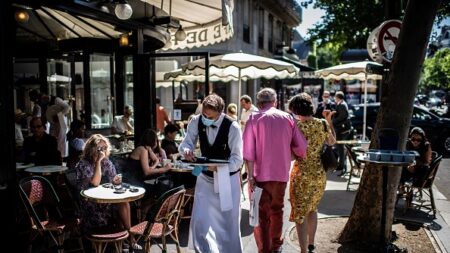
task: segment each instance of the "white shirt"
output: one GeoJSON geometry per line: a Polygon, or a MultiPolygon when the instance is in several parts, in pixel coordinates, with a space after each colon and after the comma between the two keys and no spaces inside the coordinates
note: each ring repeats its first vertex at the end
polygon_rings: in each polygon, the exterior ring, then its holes
{"type": "MultiPolygon", "coordinates": [[[[112,123],[112,128],[115,128],[116,132],[119,133],[123,133],[128,130],[127,126],[126,126],[124,121],[123,119],[124,115],[120,115],[122,116],[118,116],[114,117],[114,119],[112,123]]],[[[129,118],[129,122],[132,127],[134,127],[134,122],[133,118],[129,118]]]]}
{"type": "Polygon", "coordinates": [[[22,132],[22,128],[21,128],[20,124],[15,123],[15,139],[16,145],[21,146],[22,146],[24,140],[22,132]]]}
{"type": "Polygon", "coordinates": [[[246,122],[248,121],[249,117],[250,116],[252,112],[256,112],[260,110],[255,106],[252,104],[250,109],[248,110],[247,111],[244,107],[242,110],[241,115],[240,121],[241,119],[241,124],[245,126],[246,122]]]}
{"type": "MultiPolygon", "coordinates": [[[[228,144],[231,151],[229,161],[229,166],[230,172],[237,171],[235,170],[239,169],[243,162],[243,143],[241,135],[241,131],[239,125],[236,121],[233,121],[230,127],[228,137],[228,144]]],[[[186,135],[179,147],[179,150],[182,154],[186,150],[194,151],[198,138],[198,124],[201,119],[201,115],[197,115],[192,118],[187,127],[186,135]]],[[[221,124],[226,114],[222,113],[217,121],[215,121],[213,125],[217,126],[216,128],[206,127],[206,132],[209,144],[213,144],[216,138],[221,124]]]]}

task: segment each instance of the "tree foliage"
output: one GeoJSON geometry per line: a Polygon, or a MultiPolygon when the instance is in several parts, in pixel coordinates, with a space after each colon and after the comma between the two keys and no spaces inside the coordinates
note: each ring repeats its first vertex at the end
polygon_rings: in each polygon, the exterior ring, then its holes
{"type": "Polygon", "coordinates": [[[318,47],[317,53],[318,69],[320,69],[330,67],[338,64],[339,58],[339,48],[335,47],[330,43],[329,43],[325,45],[319,48],[318,47]]]}
{"type": "MultiPolygon", "coordinates": [[[[308,30],[309,37],[308,42],[316,41],[320,47],[332,45],[333,49],[330,51],[334,57],[341,54],[344,50],[352,48],[366,48],[367,39],[372,31],[384,21],[386,20],[385,15],[385,6],[389,0],[341,0],[337,1],[333,0],[298,0],[301,6],[306,7],[311,5],[315,8],[319,8],[324,10],[326,14],[322,18],[321,22],[317,23],[314,27],[308,30]]],[[[445,18],[450,16],[450,1],[446,0],[441,2],[438,12],[436,22],[438,23],[445,18]]],[[[398,1],[398,5],[403,5],[402,9],[406,7],[408,0],[390,0],[393,1],[398,1]]]]}
{"type": "Polygon", "coordinates": [[[445,48],[436,52],[433,57],[425,60],[423,74],[421,84],[427,88],[450,88],[450,48],[445,48]]]}
{"type": "MultiPolygon", "coordinates": [[[[327,44],[332,44],[339,51],[350,48],[365,48],[368,37],[374,28],[381,24],[383,20],[383,7],[381,1],[365,0],[342,0],[338,1],[330,0],[316,0],[313,7],[322,9],[327,13],[322,18],[321,22],[317,24],[313,28],[308,30],[310,36],[309,40],[318,42],[320,46],[327,44]]],[[[302,1],[300,5],[305,6],[313,3],[313,1],[302,1]]]]}

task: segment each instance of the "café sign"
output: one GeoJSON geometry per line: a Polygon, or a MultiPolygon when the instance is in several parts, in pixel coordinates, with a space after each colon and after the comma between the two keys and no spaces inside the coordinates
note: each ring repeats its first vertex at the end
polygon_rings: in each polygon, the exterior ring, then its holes
{"type": "Polygon", "coordinates": [[[172,50],[199,47],[210,45],[225,41],[231,38],[233,35],[232,23],[225,25],[222,24],[222,20],[220,19],[204,27],[198,28],[185,28],[186,35],[186,39],[182,41],[177,41],[174,34],[171,35],[171,42],[172,46],[169,48],[162,48],[162,50],[172,50]]]}

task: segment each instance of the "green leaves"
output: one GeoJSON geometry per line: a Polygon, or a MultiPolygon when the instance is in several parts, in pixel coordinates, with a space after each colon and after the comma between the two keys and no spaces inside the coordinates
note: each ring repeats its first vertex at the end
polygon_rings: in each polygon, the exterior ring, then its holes
{"type": "Polygon", "coordinates": [[[428,88],[450,88],[450,48],[445,48],[436,52],[434,56],[425,60],[424,65],[423,74],[421,84],[428,88]]]}
{"type": "Polygon", "coordinates": [[[323,17],[322,22],[317,25],[313,28],[309,30],[310,40],[315,41],[321,46],[328,43],[336,45],[340,48],[365,48],[367,39],[371,31],[379,25],[383,20],[383,7],[380,2],[378,2],[371,0],[342,0],[338,1],[330,0],[317,0],[314,7],[323,9],[327,14],[323,17]]]}

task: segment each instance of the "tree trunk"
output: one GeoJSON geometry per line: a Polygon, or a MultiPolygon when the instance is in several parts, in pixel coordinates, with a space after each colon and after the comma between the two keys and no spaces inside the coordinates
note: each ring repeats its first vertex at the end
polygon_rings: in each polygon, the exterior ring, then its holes
{"type": "MultiPolygon", "coordinates": [[[[400,138],[400,148],[404,150],[412,115],[414,97],[417,90],[419,79],[430,34],[440,1],[436,0],[425,1],[417,0],[409,0],[393,59],[387,85],[383,86],[380,112],[377,117],[377,123],[372,135],[371,148],[376,148],[377,144],[376,131],[380,128],[392,128],[398,131],[400,138]]],[[[379,244],[381,226],[382,176],[381,170],[373,166],[366,166],[355,200],[351,215],[339,238],[340,242],[358,241],[373,244],[379,244]]],[[[390,239],[397,189],[401,173],[401,168],[390,168],[388,176],[388,191],[386,206],[386,217],[385,242],[390,239]]]]}

